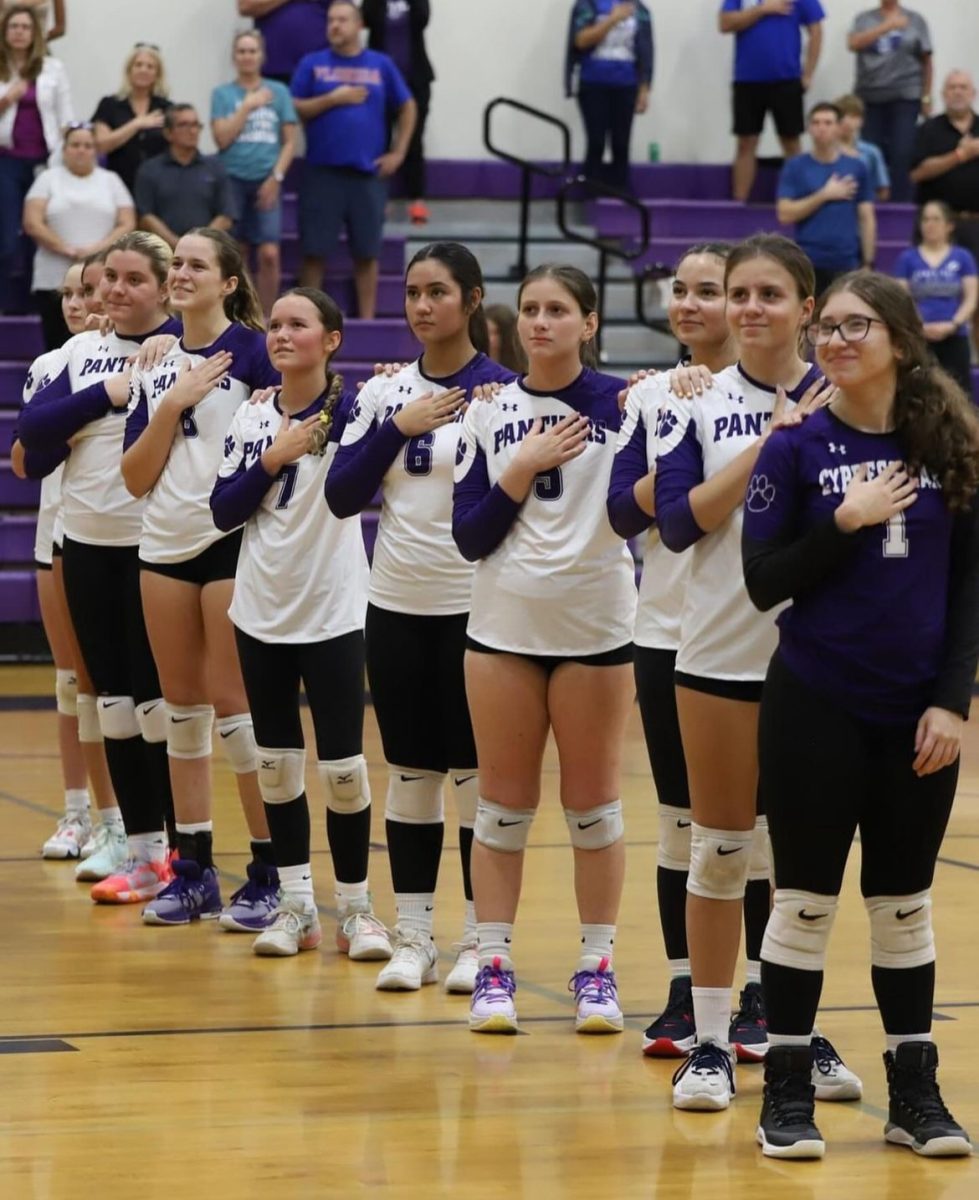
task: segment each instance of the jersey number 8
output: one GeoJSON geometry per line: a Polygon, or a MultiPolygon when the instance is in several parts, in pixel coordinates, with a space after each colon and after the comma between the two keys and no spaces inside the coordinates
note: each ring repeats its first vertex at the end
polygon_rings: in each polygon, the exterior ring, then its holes
{"type": "Polygon", "coordinates": [[[199,436],[199,433],[194,414],[194,407],[187,407],[181,414],[181,427],[184,438],[195,438],[199,436]]]}

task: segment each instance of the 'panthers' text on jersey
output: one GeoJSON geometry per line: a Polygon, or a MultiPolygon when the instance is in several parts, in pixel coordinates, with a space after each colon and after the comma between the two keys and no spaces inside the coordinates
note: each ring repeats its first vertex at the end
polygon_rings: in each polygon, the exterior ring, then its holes
{"type": "Polygon", "coordinates": [[[203,350],[189,352],[179,342],[157,367],[133,373],[131,406],[124,435],[127,448],[136,441],[153,416],[167,392],[175,384],[185,363],[192,367],[224,350],[233,355],[229,375],[196,406],[183,410],[166,464],[146,499],[140,548],[140,559],[150,563],[175,563],[196,557],[222,536],[213,523],[208,502],[221,460],[226,436],[236,410],[253,390],[274,385],[280,380],[268,360],[264,334],[233,323],[212,345],[203,350]]]}
{"type": "MultiPolygon", "coordinates": [[[[51,565],[53,554],[53,544],[62,542],[63,524],[61,508],[62,498],[62,479],[64,468],[64,463],[42,479],[36,526],[34,552],[35,560],[39,563],[51,565]]],[[[67,359],[63,348],[58,348],[38,357],[29,369],[22,392],[22,405],[26,406],[37,392],[48,386],[60,373],[66,365],[67,359]]]]}
{"type": "Polygon", "coordinates": [[[456,468],[456,507],[475,502],[493,489],[539,418],[549,425],[580,412],[590,420],[586,449],[569,463],[538,475],[502,542],[475,566],[468,633],[473,639],[493,648],[520,653],[550,655],[591,655],[612,650],[632,642],[636,605],[633,557],[613,530],[606,513],[606,497],[621,417],[616,399],[624,381],[586,369],[575,383],[553,395],[533,392],[520,380],[507,385],[492,403],[471,404],[463,423],[456,468]]]}

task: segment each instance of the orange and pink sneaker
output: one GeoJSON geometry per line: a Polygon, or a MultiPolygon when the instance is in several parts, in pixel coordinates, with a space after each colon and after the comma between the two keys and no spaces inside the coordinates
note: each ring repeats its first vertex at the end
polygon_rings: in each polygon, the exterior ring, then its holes
{"type": "Polygon", "coordinates": [[[91,897],[94,903],[113,904],[141,903],[153,899],[173,880],[173,872],[169,860],[159,861],[143,861],[130,858],[119,872],[96,883],[91,890],[91,897]]]}

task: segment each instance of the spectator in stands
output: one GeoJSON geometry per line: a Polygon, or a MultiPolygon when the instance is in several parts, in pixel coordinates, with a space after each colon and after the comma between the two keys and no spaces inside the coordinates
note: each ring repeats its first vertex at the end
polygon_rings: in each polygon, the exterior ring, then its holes
{"type": "Polygon", "coordinates": [[[281,273],[280,252],[282,213],[282,186],[295,153],[298,120],[289,89],[279,81],[263,78],[264,41],[259,31],[251,30],[237,34],[233,43],[233,59],[237,72],[236,80],[213,89],[210,126],[228,177],[234,203],[234,235],[242,245],[257,247],[256,287],[266,315],[278,297],[281,273]]]}
{"type": "Polygon", "coordinates": [[[69,335],[62,310],[61,284],[70,265],[106,250],[114,241],[135,228],[135,211],[132,196],[116,174],[97,165],[95,140],[91,124],[69,124],[65,134],[61,164],[50,167],[39,175],[27,193],[23,215],[23,229],[38,245],[33,264],[32,293],[41,318],[46,349],[50,351],[62,345],[69,335]]]}
{"type": "Polygon", "coordinates": [[[736,34],[733,97],[733,121],[737,144],[733,173],[733,198],[747,203],[757,171],[757,147],[767,113],[771,112],[786,160],[800,154],[800,139],[805,125],[803,97],[813,77],[822,45],[822,22],[826,16],[819,0],[723,0],[719,21],[720,32],[736,34]],[[802,32],[805,28],[807,37],[804,64],[802,60],[802,32]]]}
{"type": "Polygon", "coordinates": [[[878,202],[885,202],[890,199],[890,177],[886,163],[879,147],[861,137],[865,111],[865,105],[859,97],[853,94],[847,94],[836,100],[835,104],[841,114],[841,147],[845,153],[854,154],[861,158],[867,168],[871,187],[878,202]]]}
{"type": "Polygon", "coordinates": [[[170,105],[164,65],[159,48],[153,44],[137,42],[125,60],[121,85],[117,93],[100,100],[92,120],[99,154],[107,156],[106,166],[118,174],[128,189],[134,189],[136,173],[143,162],[164,152],[167,146],[163,133],[165,111],[170,105]]]}
{"type": "Polygon", "coordinates": [[[882,0],[878,6],[855,16],[848,39],[848,48],[857,54],[855,92],[866,104],[864,132],[869,140],[883,151],[892,178],[891,195],[894,201],[905,202],[911,199],[910,163],[915,127],[921,114],[928,116],[931,110],[932,48],[928,26],[922,16],[902,7],[897,0],[882,0]]]}
{"type": "Polygon", "coordinates": [[[919,215],[919,244],[904,250],[896,264],[893,272],[909,290],[923,322],[925,335],[939,364],[959,382],[968,397],[972,397],[970,351],[968,329],[976,313],[979,290],[976,260],[967,249],[953,244],[955,221],[948,204],[933,199],[923,206],[919,215]]]}
{"type": "Polygon", "coordinates": [[[21,7],[29,8],[37,12],[39,18],[48,43],[66,34],[66,0],[6,0],[2,7],[9,8],[18,2],[21,7]]]}
{"type": "Polygon", "coordinates": [[[330,0],[238,0],[239,15],[254,18],[255,25],[264,38],[266,50],[265,74],[269,78],[288,85],[299,62],[306,54],[326,47],[326,16],[330,0]]]}
{"type": "Polygon", "coordinates": [[[430,214],[424,199],[426,192],[426,169],[423,144],[424,131],[429,109],[434,72],[427,54],[424,33],[430,18],[430,0],[362,0],[361,11],[368,34],[368,47],[390,56],[409,87],[417,107],[417,119],[413,135],[407,151],[402,171],[405,190],[409,199],[408,215],[413,225],[427,224],[430,214]]]}
{"type": "Polygon", "coordinates": [[[488,357],[495,362],[516,373],[523,374],[527,369],[527,359],[517,333],[517,316],[513,309],[504,304],[485,305],[484,310],[487,322],[489,341],[488,357]]]}
{"type": "Polygon", "coordinates": [[[644,3],[613,0],[576,0],[571,13],[566,69],[566,94],[572,95],[577,70],[577,94],[586,134],[586,151],[583,172],[588,179],[608,184],[626,192],[632,191],[629,173],[630,139],[634,115],[646,113],[653,75],[654,57],[652,15],[644,3]],[[603,163],[606,146],[610,141],[612,159],[608,167],[603,163]]]}
{"type": "Polygon", "coordinates": [[[47,55],[44,37],[37,13],[30,7],[17,5],[6,10],[0,18],[0,312],[9,312],[13,303],[11,277],[20,234],[23,204],[37,168],[46,163],[49,155],[60,151],[62,129],[75,118],[66,70],[60,61],[47,55]]]}
{"type": "Polygon", "coordinates": [[[346,226],[354,267],[359,316],[366,319],[374,317],[387,190],[385,181],[402,166],[414,130],[417,107],[399,71],[388,56],[362,47],[363,22],[354,0],[332,0],[328,13],[327,34],[330,48],[305,56],[297,68],[291,86],[297,110],[306,127],[306,160],[300,193],[300,233],[303,256],[300,284],[320,288],[326,258],[336,251],[342,226],[346,226]],[[388,120],[393,114],[393,133],[388,120]]]}
{"type": "Polygon", "coordinates": [[[876,219],[867,169],[859,158],[844,153],[841,146],[840,111],[835,105],[823,102],[815,105],[809,114],[808,127],[812,150],[786,162],[779,179],[777,212],[780,223],[796,225],[796,241],[809,257],[815,269],[817,298],[837,276],[855,268],[873,265],[876,249],[876,219]]]}
{"type": "Polygon", "coordinates": [[[164,115],[164,136],[169,146],[165,152],[146,161],[138,170],[135,183],[135,196],[140,228],[159,235],[172,249],[182,234],[193,228],[209,226],[221,230],[231,229],[234,203],[227,175],[218,158],[202,156],[198,148],[201,124],[194,106],[187,104],[173,104],[164,115]]]}

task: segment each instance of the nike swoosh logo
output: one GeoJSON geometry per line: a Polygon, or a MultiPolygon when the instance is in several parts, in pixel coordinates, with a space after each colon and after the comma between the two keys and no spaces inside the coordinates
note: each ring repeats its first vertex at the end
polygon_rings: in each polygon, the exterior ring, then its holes
{"type": "Polygon", "coordinates": [[[718,847],[717,852],[718,856],[728,856],[741,851],[744,847],[739,846],[732,848],[726,849],[723,847],[718,847]]]}
{"type": "Polygon", "coordinates": [[[692,822],[689,821],[685,822],[677,818],[676,827],[680,829],[686,828],[691,826],[692,822]]]}
{"type": "Polygon", "coordinates": [[[510,821],[505,821],[502,819],[498,819],[498,826],[502,827],[506,827],[518,825],[522,823],[520,820],[510,821]]]}
{"type": "Polygon", "coordinates": [[[511,944],[513,940],[509,937],[505,937],[504,940],[505,944],[511,944]]]}
{"type": "Polygon", "coordinates": [[[171,723],[184,723],[189,721],[193,719],[192,717],[178,717],[170,716],[171,723]]]}
{"type": "Polygon", "coordinates": [[[585,830],[595,826],[601,822],[602,818],[597,819],[587,823],[578,822],[578,826],[579,830],[585,830]]]}
{"type": "Polygon", "coordinates": [[[123,701],[119,700],[111,700],[109,701],[103,701],[102,706],[104,708],[112,707],[123,701]]]}
{"type": "Polygon", "coordinates": [[[429,912],[434,911],[434,906],[425,906],[425,910],[423,911],[429,912]]]}
{"type": "Polygon", "coordinates": [[[460,778],[455,780],[455,786],[459,787],[477,777],[475,774],[460,778]]]}
{"type": "Polygon", "coordinates": [[[311,875],[307,875],[302,877],[302,882],[310,882],[311,880],[311,875]]]}
{"type": "Polygon", "coordinates": [[[417,781],[423,778],[422,776],[417,776],[401,774],[400,777],[401,781],[407,782],[412,781],[417,781]]]}
{"type": "Polygon", "coordinates": [[[222,739],[226,739],[234,734],[237,730],[224,731],[220,729],[219,735],[222,739]]]}
{"type": "Polygon", "coordinates": [[[904,912],[897,910],[895,915],[896,915],[897,920],[902,921],[923,910],[924,904],[914,909],[904,912]]]}
{"type": "Polygon", "coordinates": [[[804,909],[800,909],[798,913],[799,918],[806,921],[814,922],[825,918],[828,914],[808,914],[804,909]]]}
{"type": "Polygon", "coordinates": [[[148,705],[144,709],[144,714],[148,714],[153,711],[157,708],[162,701],[158,701],[148,705]]]}

